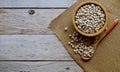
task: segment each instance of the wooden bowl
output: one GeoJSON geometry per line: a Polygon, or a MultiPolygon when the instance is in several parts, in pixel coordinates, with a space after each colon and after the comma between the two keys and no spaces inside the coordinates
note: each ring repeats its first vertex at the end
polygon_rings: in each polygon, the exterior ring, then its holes
{"type": "Polygon", "coordinates": [[[73,15],[73,19],[71,20],[73,20],[73,24],[76,30],[81,34],[85,36],[91,37],[96,36],[102,33],[106,27],[107,25],[107,13],[105,8],[100,4],[96,2],[92,1],[85,1],[87,2],[83,2],[78,5],[75,10],[73,15]],[[88,4],[94,4],[100,6],[103,11],[105,15],[105,21],[104,25],[100,30],[96,32],[91,34],[89,32],[89,34],[84,32],[79,29],[75,22],[75,17],[76,13],[80,7],[83,7],[81,6],[85,5],[88,4]]]}

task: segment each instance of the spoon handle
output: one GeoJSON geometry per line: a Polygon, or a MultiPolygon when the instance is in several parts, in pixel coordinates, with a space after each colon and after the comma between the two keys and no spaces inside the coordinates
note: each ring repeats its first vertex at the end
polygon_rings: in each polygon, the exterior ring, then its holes
{"type": "Polygon", "coordinates": [[[107,36],[118,23],[120,21],[117,19],[115,19],[106,31],[107,32],[105,32],[107,36]]]}
{"type": "Polygon", "coordinates": [[[100,38],[97,42],[100,43],[100,41],[102,41],[113,29],[119,22],[118,18],[117,20],[116,18],[110,25],[106,31],[105,32],[100,38]]]}

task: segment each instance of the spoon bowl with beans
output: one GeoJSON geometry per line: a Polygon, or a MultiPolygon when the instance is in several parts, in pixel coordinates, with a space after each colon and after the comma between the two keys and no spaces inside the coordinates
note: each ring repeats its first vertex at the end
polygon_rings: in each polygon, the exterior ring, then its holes
{"type": "Polygon", "coordinates": [[[106,31],[105,30],[105,34],[104,32],[103,34],[97,42],[91,45],[84,51],[83,52],[82,56],[81,57],[82,59],[86,61],[90,60],[93,56],[99,43],[109,34],[112,30],[119,22],[118,18],[117,20],[116,18],[110,25],[106,31]]]}

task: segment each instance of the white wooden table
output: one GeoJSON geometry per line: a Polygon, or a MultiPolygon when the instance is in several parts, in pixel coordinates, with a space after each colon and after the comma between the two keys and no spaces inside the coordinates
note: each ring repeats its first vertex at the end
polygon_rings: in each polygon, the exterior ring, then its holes
{"type": "Polygon", "coordinates": [[[72,4],[76,2],[75,0],[0,0],[0,72],[83,72],[83,70],[75,63],[66,50],[62,44],[57,38],[54,34],[49,27],[49,23],[56,17],[65,10],[72,5],[72,4]]]}

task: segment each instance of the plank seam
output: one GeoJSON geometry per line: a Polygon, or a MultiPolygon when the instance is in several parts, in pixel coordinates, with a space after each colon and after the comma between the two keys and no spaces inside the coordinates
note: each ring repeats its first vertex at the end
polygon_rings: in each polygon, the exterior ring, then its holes
{"type": "Polygon", "coordinates": [[[68,7],[0,7],[0,9],[66,9],[70,7],[68,7]]]}
{"type": "Polygon", "coordinates": [[[74,60],[0,60],[0,62],[74,62],[74,60]]]}

